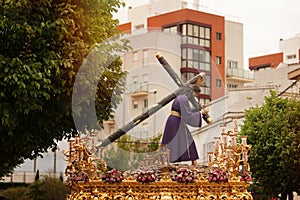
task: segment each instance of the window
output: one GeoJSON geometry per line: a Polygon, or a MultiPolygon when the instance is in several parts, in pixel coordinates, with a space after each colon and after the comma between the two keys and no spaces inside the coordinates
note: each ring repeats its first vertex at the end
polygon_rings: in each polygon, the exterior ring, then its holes
{"type": "Polygon", "coordinates": [[[296,58],[296,54],[292,54],[294,55],[288,55],[286,56],[288,60],[289,59],[295,59],[296,58]]]}
{"type": "Polygon", "coordinates": [[[220,79],[216,79],[216,87],[221,87],[221,80],[220,79]]]}
{"type": "MultiPolygon", "coordinates": [[[[203,106],[209,104],[210,100],[211,99],[203,98],[199,98],[199,103],[203,106]]],[[[202,94],[202,89],[201,92],[202,94]]]]}
{"type": "Polygon", "coordinates": [[[177,26],[173,26],[165,28],[164,27],[163,32],[169,33],[173,33],[177,34],[177,26]]]}
{"type": "Polygon", "coordinates": [[[138,107],[138,101],[137,100],[133,100],[132,103],[132,105],[133,109],[137,109],[138,107]]]}
{"type": "Polygon", "coordinates": [[[238,67],[238,62],[237,61],[229,60],[227,62],[227,68],[233,68],[237,69],[238,67]]]}
{"type": "Polygon", "coordinates": [[[133,83],[133,84],[137,84],[138,82],[138,76],[134,76],[132,77],[133,83]]]}
{"type": "Polygon", "coordinates": [[[148,64],[148,50],[143,50],[143,58],[142,62],[144,62],[142,64],[144,65],[148,64]]]}
{"type": "MultiPolygon", "coordinates": [[[[211,78],[210,74],[206,74],[205,77],[205,86],[200,86],[201,92],[201,94],[208,95],[212,94],[211,93],[210,91],[211,83],[211,78]]],[[[181,74],[181,78],[185,83],[187,79],[188,80],[189,80],[193,78],[196,74],[191,72],[184,72],[181,74]]]]}
{"type": "Polygon", "coordinates": [[[181,67],[184,68],[194,68],[198,70],[199,71],[210,71],[210,52],[203,49],[191,48],[182,48],[181,54],[182,56],[182,60],[181,67]]]}
{"type": "Polygon", "coordinates": [[[229,89],[233,89],[239,87],[235,84],[227,84],[227,88],[229,89]]]}
{"type": "Polygon", "coordinates": [[[181,75],[181,79],[185,82],[188,80],[192,79],[196,74],[191,72],[183,72],[181,75]]]}
{"type": "Polygon", "coordinates": [[[205,86],[201,86],[200,89],[201,87],[201,94],[210,95],[211,95],[211,90],[210,92],[211,84],[211,76],[210,74],[206,74],[205,77],[205,86]]]}
{"type": "Polygon", "coordinates": [[[138,52],[136,51],[134,52],[133,53],[133,61],[137,61],[138,59],[138,52]]]}
{"type": "Polygon", "coordinates": [[[144,99],[143,102],[143,108],[148,108],[148,99],[144,99]]]}
{"type": "Polygon", "coordinates": [[[146,83],[148,82],[148,74],[143,74],[143,82],[146,83]]]}
{"type": "Polygon", "coordinates": [[[210,41],[211,37],[210,35],[211,33],[211,28],[209,27],[205,27],[200,25],[192,24],[182,24],[180,27],[180,32],[182,36],[182,43],[185,44],[187,43],[199,46],[210,47],[211,43],[210,41]]]}
{"type": "Polygon", "coordinates": [[[140,24],[135,26],[135,30],[143,29],[144,28],[144,24],[140,24]]]}
{"type": "MultiPolygon", "coordinates": [[[[183,23],[178,26],[178,30],[181,34],[181,47],[182,45],[181,54],[181,68],[193,68],[197,70],[187,69],[183,70],[181,76],[182,80],[186,81],[190,79],[195,76],[195,71],[202,72],[206,72],[206,79],[206,83],[207,87],[201,87],[201,94],[206,95],[211,95],[210,87],[211,85],[210,75],[211,67],[211,62],[215,59],[211,59],[211,27],[203,24],[183,23]]],[[[211,100],[208,98],[201,98],[201,101],[205,102],[209,102],[211,100]]]]}
{"type": "Polygon", "coordinates": [[[182,24],[181,27],[180,31],[182,34],[183,35],[187,35],[186,30],[186,24],[182,24]]]}
{"type": "Polygon", "coordinates": [[[220,32],[216,32],[216,40],[219,40],[220,42],[221,38],[221,33],[220,32]]]}
{"type": "Polygon", "coordinates": [[[220,56],[216,56],[216,64],[221,64],[222,62],[221,61],[221,57],[220,56]]]}

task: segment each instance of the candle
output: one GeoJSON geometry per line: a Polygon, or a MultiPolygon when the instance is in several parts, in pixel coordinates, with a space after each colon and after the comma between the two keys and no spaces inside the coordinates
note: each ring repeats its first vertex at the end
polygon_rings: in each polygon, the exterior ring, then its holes
{"type": "Polygon", "coordinates": [[[226,156],[227,158],[231,158],[231,150],[232,149],[228,148],[226,150],[226,156]]]}
{"type": "Polygon", "coordinates": [[[211,162],[212,162],[213,158],[213,152],[208,152],[208,161],[211,162]]]}
{"type": "Polygon", "coordinates": [[[222,133],[225,133],[226,129],[226,126],[224,125],[222,126],[221,127],[222,133]]]}
{"type": "Polygon", "coordinates": [[[69,140],[69,162],[73,161],[72,160],[72,152],[74,139],[72,138],[70,139],[69,140]]]}
{"type": "Polygon", "coordinates": [[[248,155],[247,151],[244,151],[243,154],[243,161],[247,162],[248,160],[248,155]]]}
{"type": "Polygon", "coordinates": [[[231,146],[235,146],[236,144],[236,138],[237,137],[233,136],[232,135],[231,146]]]}
{"type": "Polygon", "coordinates": [[[216,147],[219,148],[220,142],[220,137],[214,137],[214,138],[216,141],[216,147]]]}
{"type": "Polygon", "coordinates": [[[75,144],[79,144],[79,137],[77,136],[75,136],[75,144]]]}
{"type": "Polygon", "coordinates": [[[237,132],[238,128],[238,126],[237,119],[235,119],[233,120],[234,124],[234,131],[237,132]]]}
{"type": "Polygon", "coordinates": [[[241,136],[242,143],[243,145],[247,145],[247,136],[241,136]]]}
{"type": "Polygon", "coordinates": [[[222,140],[225,147],[227,146],[227,137],[228,137],[227,133],[223,132],[222,133],[222,140]]]}

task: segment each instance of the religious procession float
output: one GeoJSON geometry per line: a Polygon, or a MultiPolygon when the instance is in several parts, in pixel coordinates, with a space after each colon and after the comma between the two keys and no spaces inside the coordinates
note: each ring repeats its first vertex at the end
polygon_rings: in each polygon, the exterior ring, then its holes
{"type": "Polygon", "coordinates": [[[69,150],[63,151],[68,160],[68,164],[65,173],[67,177],[67,183],[71,189],[71,193],[66,200],[116,200],[124,200],[157,199],[157,200],[170,199],[178,200],[195,199],[203,200],[226,199],[237,199],[249,200],[253,199],[251,194],[248,190],[250,179],[250,167],[247,161],[251,150],[251,146],[247,144],[247,137],[239,136],[236,130],[221,133],[222,137],[216,137],[214,151],[208,153],[209,163],[206,168],[196,166],[181,164],[170,164],[168,160],[169,156],[169,151],[165,148],[160,149],[150,156],[145,156],[140,169],[122,172],[117,169],[108,169],[105,162],[99,158],[95,158],[93,154],[89,151],[84,139],[77,137],[69,141],[69,150]]]}
{"type": "MultiPolygon", "coordinates": [[[[101,145],[90,147],[86,138],[77,136],[73,139],[69,140],[69,149],[62,152],[66,156],[68,163],[65,172],[67,178],[66,183],[71,187],[71,193],[68,195],[67,200],[145,200],[151,199],[158,200],[185,200],[189,199],[204,200],[215,200],[219,199],[226,200],[252,200],[253,198],[248,189],[251,180],[250,175],[250,168],[248,160],[252,146],[247,144],[247,137],[239,136],[236,122],[233,131],[226,131],[226,128],[222,128],[221,137],[216,137],[213,151],[208,153],[208,163],[206,167],[181,164],[170,163],[169,160],[170,151],[165,147],[161,148],[154,152],[146,153],[143,161],[141,161],[140,168],[128,171],[120,171],[114,168],[109,168],[100,156],[95,156],[96,148],[100,150],[120,137],[171,101],[191,83],[202,84],[204,80],[204,74],[200,73],[190,80],[185,83],[183,83],[164,58],[159,53],[156,57],[179,87],[179,89],[175,91],[152,107],[146,112],[140,115],[105,139],[101,141],[101,145]]],[[[202,118],[208,123],[210,123],[209,115],[202,118]]],[[[198,103],[191,101],[192,105],[198,103]]]]}

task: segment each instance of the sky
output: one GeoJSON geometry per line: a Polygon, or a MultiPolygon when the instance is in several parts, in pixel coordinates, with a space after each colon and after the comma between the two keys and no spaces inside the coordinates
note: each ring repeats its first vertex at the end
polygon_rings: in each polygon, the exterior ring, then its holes
{"type": "MultiPolygon", "coordinates": [[[[279,39],[287,39],[293,37],[298,33],[300,33],[300,0],[199,0],[201,12],[202,11],[224,16],[226,20],[235,21],[242,23],[244,32],[244,59],[245,67],[248,67],[248,58],[263,55],[279,52],[279,39]]],[[[130,6],[134,7],[142,5],[148,2],[148,0],[124,0],[126,3],[126,8],[120,10],[117,16],[121,23],[126,21],[126,9],[130,6]]],[[[193,0],[188,0],[188,4],[192,6],[193,0]]]]}

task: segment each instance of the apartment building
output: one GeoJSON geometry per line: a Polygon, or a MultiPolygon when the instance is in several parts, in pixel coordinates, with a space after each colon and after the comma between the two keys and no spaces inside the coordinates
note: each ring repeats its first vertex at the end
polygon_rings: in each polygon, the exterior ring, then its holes
{"type": "MultiPolygon", "coordinates": [[[[115,130],[120,128],[130,121],[136,116],[142,113],[178,88],[172,79],[160,65],[155,56],[157,52],[163,55],[167,60],[174,70],[181,78],[185,82],[200,72],[204,72],[206,75],[205,85],[201,87],[201,95],[199,95],[199,99],[202,105],[209,105],[213,102],[218,102],[226,96],[227,88],[239,88],[253,81],[253,72],[244,69],[243,48],[243,24],[238,22],[226,20],[224,16],[203,12],[194,7],[189,7],[185,1],[179,0],[166,1],[162,0],[149,0],[149,4],[136,7],[129,7],[128,12],[128,21],[118,26],[120,30],[124,33],[124,37],[129,40],[129,45],[132,46],[132,51],[122,55],[124,70],[129,72],[127,78],[127,87],[124,95],[122,104],[117,108],[116,112],[115,119],[105,122],[105,134],[109,135],[115,130]]],[[[127,133],[132,136],[142,140],[156,135],[163,132],[165,122],[170,110],[170,105],[167,105],[127,133]]],[[[211,128],[206,128],[206,122],[200,132],[214,132],[213,136],[220,133],[220,126],[224,121],[222,116],[211,128]]],[[[224,116],[227,106],[222,106],[212,112],[212,117],[220,118],[219,115],[224,116]]],[[[207,142],[203,138],[198,129],[194,129],[200,148],[207,142]]],[[[206,137],[212,141],[213,137],[206,137]]]]}

